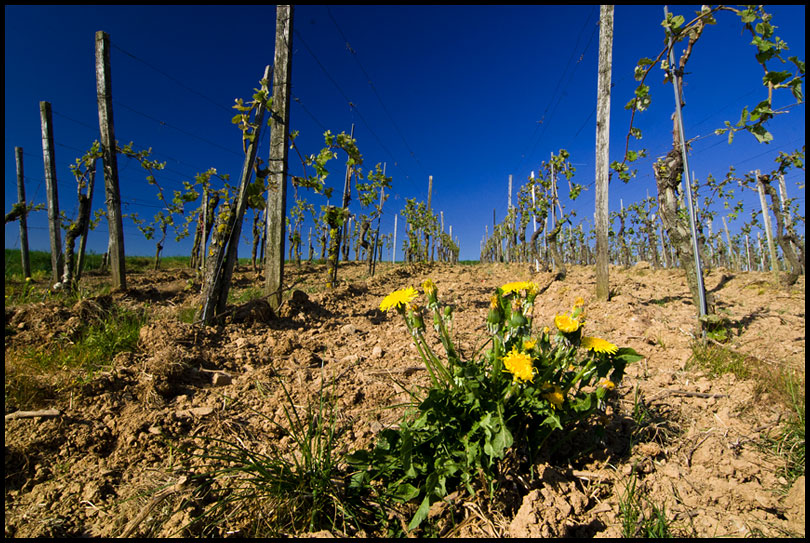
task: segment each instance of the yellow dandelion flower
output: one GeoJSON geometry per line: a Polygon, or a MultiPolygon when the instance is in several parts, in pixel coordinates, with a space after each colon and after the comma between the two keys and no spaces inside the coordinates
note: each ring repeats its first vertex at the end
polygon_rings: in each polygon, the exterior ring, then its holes
{"type": "Polygon", "coordinates": [[[537,293],[538,287],[535,283],[527,281],[519,281],[517,282],[511,282],[506,284],[501,287],[504,295],[508,295],[512,292],[517,292],[521,290],[525,290],[529,293],[537,293]]]}
{"type": "Polygon", "coordinates": [[[510,282],[500,287],[504,295],[506,295],[510,293],[521,289],[523,282],[510,282]]]}
{"type": "Polygon", "coordinates": [[[418,292],[412,287],[408,287],[408,288],[395,291],[385,297],[379,306],[382,311],[387,311],[393,308],[398,308],[401,306],[406,306],[414,299],[418,296],[418,292]]]}
{"type": "Polygon", "coordinates": [[[497,295],[493,295],[491,298],[490,303],[490,307],[491,309],[495,309],[498,308],[498,299],[497,295]]]}
{"type": "Polygon", "coordinates": [[[523,345],[523,349],[526,351],[530,350],[534,348],[536,344],[536,340],[524,340],[523,345]]]}
{"type": "Polygon", "coordinates": [[[596,337],[582,337],[580,345],[584,348],[596,352],[601,353],[616,354],[618,350],[617,346],[603,339],[596,337]]]}
{"type": "Polygon", "coordinates": [[[584,306],[584,299],[581,297],[577,297],[574,303],[574,307],[580,307],[584,306]]]}
{"type": "Polygon", "coordinates": [[[422,287],[426,295],[430,296],[436,292],[436,287],[432,280],[429,278],[422,283],[422,287]]]}
{"type": "Polygon", "coordinates": [[[561,315],[556,315],[554,321],[557,328],[561,331],[567,333],[571,333],[576,331],[580,328],[581,324],[578,320],[572,318],[567,314],[563,314],[561,315]]]}
{"type": "Polygon", "coordinates": [[[553,384],[553,390],[549,392],[543,394],[544,398],[548,400],[552,405],[555,410],[561,407],[564,401],[564,397],[562,391],[559,386],[553,384]]]}
{"type": "Polygon", "coordinates": [[[615,383],[612,382],[612,381],[605,377],[606,378],[603,378],[599,381],[598,386],[602,387],[608,390],[611,390],[615,388],[615,383]]]}
{"type": "Polygon", "coordinates": [[[518,352],[514,347],[503,359],[505,368],[514,375],[514,380],[532,381],[533,377],[533,369],[531,356],[522,352],[518,352]]]}

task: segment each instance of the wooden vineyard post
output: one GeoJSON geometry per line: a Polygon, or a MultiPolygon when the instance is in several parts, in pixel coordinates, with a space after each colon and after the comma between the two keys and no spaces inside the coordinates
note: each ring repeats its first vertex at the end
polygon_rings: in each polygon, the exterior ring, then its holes
{"type": "Polygon", "coordinates": [[[724,228],[726,239],[727,247],[727,251],[728,265],[730,269],[734,269],[734,261],[732,253],[732,246],[726,219],[725,216],[722,216],[722,220],[724,228]]]}
{"type": "Polygon", "coordinates": [[[509,173],[508,182],[508,189],[507,210],[506,219],[504,225],[508,234],[506,240],[506,262],[508,263],[512,262],[512,257],[514,248],[513,239],[514,226],[510,220],[512,216],[512,187],[513,175],[509,173]]]}
{"type": "MultiPolygon", "coordinates": [[[[535,186],[536,185],[532,184],[532,213],[533,235],[531,239],[532,243],[531,251],[534,258],[535,268],[535,272],[539,274],[540,267],[537,248],[536,247],[537,230],[536,211],[536,197],[535,186]]],[[[534,173],[532,170],[531,174],[531,178],[534,179],[534,173]]]]}
{"type": "Polygon", "coordinates": [[[766,235],[769,252],[771,271],[775,281],[778,281],[779,275],[779,270],[775,245],[770,214],[765,197],[764,187],[760,178],[761,174],[760,170],[756,170],[757,187],[763,214],[763,219],[766,235]]]}
{"type": "Polygon", "coordinates": [[[293,5],[279,5],[277,7],[272,106],[268,184],[270,188],[267,198],[265,252],[265,294],[269,296],[268,302],[275,311],[281,305],[284,264],[287,172],[288,168],[289,127],[292,51],[293,5]]]}
{"type": "Polygon", "coordinates": [[[24,279],[31,277],[30,259],[28,245],[27,220],[27,204],[25,196],[23,156],[23,149],[20,147],[15,147],[15,153],[18,199],[18,204],[24,207],[20,218],[20,233],[21,253],[22,267],[24,279]]]}
{"type": "Polygon", "coordinates": [[[105,192],[109,230],[109,257],[114,290],[126,290],[124,239],[117,161],[117,152],[113,118],[109,37],[106,32],[98,31],[95,36],[95,58],[97,98],[101,148],[104,170],[105,192]]]}
{"type": "Polygon", "coordinates": [[[801,247],[799,256],[794,249],[794,242],[798,245],[799,241],[789,225],[789,220],[784,203],[773,184],[773,174],[760,176],[758,171],[757,180],[761,200],[763,204],[763,213],[766,218],[765,224],[769,234],[768,240],[774,278],[787,287],[793,285],[801,274],[804,260],[804,251],[801,247]],[[782,251],[782,259],[781,264],[777,259],[776,246],[777,242],[782,251]],[[779,269],[783,269],[788,273],[779,280],[779,269]],[[771,203],[768,209],[764,203],[766,193],[771,203]],[[775,219],[775,229],[771,221],[775,219]]]}
{"type": "Polygon", "coordinates": [[[747,271],[753,271],[753,266],[751,258],[750,244],[749,239],[749,235],[745,233],[746,258],[747,256],[747,271]]]}
{"type": "Polygon", "coordinates": [[[393,241],[392,250],[392,264],[396,263],[395,262],[396,248],[397,224],[397,220],[398,214],[395,214],[394,219],[393,241]]]}
{"type": "Polygon", "coordinates": [[[496,209],[493,207],[493,231],[492,235],[493,247],[493,257],[492,261],[497,263],[499,256],[496,243],[498,241],[496,237],[497,233],[496,209]]]}
{"type": "Polygon", "coordinates": [[[515,262],[519,260],[517,245],[518,247],[518,236],[517,227],[518,223],[517,216],[517,210],[515,210],[512,204],[512,197],[513,175],[509,173],[508,182],[508,200],[507,215],[511,220],[507,221],[507,227],[509,231],[509,237],[507,243],[508,250],[507,257],[507,262],[515,262]]]}
{"type": "Polygon", "coordinates": [[[596,145],[595,202],[596,259],[596,296],[598,300],[609,300],[609,291],[608,218],[609,214],[608,197],[609,173],[609,138],[610,116],[610,99],[614,6],[603,4],[600,8],[600,35],[597,104],[596,145]]]}
{"type": "MultiPolygon", "coordinates": [[[[256,129],[249,144],[241,175],[236,202],[227,215],[227,224],[223,215],[219,216],[221,220],[217,227],[212,245],[212,254],[206,269],[203,290],[203,305],[199,316],[203,323],[210,324],[216,315],[225,310],[231,278],[237,260],[242,221],[247,205],[247,191],[257,153],[267,103],[263,100],[258,107],[255,118],[256,129]]],[[[262,89],[267,89],[270,67],[266,66],[262,80],[262,89]]]]}
{"type": "Polygon", "coordinates": [[[40,104],[40,110],[43,156],[47,198],[47,203],[51,257],[52,285],[60,281],[62,264],[61,241],[61,231],[59,223],[59,207],[54,152],[54,145],[51,104],[42,100],[40,104]]]}
{"type": "MultiPolygon", "coordinates": [[[[433,261],[433,255],[431,245],[431,241],[428,226],[425,231],[425,261],[433,261]]],[[[429,181],[427,203],[427,217],[430,218],[431,216],[431,203],[432,197],[433,179],[433,175],[429,176],[429,181]]]]}
{"type": "MultiPolygon", "coordinates": [[[[675,60],[673,50],[673,37],[669,36],[669,67],[671,79],[673,86],[676,109],[676,123],[683,163],[683,169],[682,180],[684,184],[683,192],[686,196],[690,230],[692,241],[692,249],[696,278],[698,298],[698,308],[699,318],[706,316],[708,312],[708,308],[704,283],[702,264],[695,223],[695,214],[692,202],[692,186],[689,176],[689,165],[683,125],[681,85],[681,75],[674,71],[675,60]]],[[[705,331],[701,322],[700,327],[705,338],[705,331]]],[[[666,18],[668,15],[668,10],[665,5],[664,10],[666,18]]]]}
{"type": "MultiPolygon", "coordinates": [[[[440,234],[443,235],[444,233],[444,218],[443,211],[440,211],[440,234]]],[[[443,261],[443,252],[444,248],[441,244],[441,241],[440,242],[439,253],[438,258],[439,256],[439,261],[443,261]]],[[[441,236],[440,239],[441,240],[441,236]]]]}
{"type": "MultiPolygon", "coordinates": [[[[707,221],[708,235],[705,246],[708,246],[708,250],[709,254],[708,257],[709,267],[717,267],[719,264],[719,259],[716,255],[716,249],[713,244],[714,235],[713,231],[712,222],[711,218],[707,221]]],[[[694,171],[693,174],[693,179],[695,179],[694,176],[694,171]]]]}

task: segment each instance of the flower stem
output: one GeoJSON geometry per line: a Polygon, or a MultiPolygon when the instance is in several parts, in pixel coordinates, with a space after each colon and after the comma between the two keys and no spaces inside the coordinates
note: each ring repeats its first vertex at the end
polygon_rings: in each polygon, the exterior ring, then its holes
{"type": "Polygon", "coordinates": [[[576,375],[573,379],[563,390],[564,393],[567,393],[582,377],[589,369],[591,369],[595,362],[595,359],[591,359],[576,375]]]}

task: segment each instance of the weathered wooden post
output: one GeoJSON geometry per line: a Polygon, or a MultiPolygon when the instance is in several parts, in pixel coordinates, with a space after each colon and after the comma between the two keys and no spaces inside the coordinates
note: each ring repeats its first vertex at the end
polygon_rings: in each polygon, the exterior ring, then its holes
{"type": "Polygon", "coordinates": [[[727,223],[725,216],[722,216],[722,220],[726,238],[727,248],[727,256],[730,270],[734,268],[733,263],[732,246],[728,228],[727,223]]]}
{"type": "MultiPolygon", "coordinates": [[[[429,225],[425,231],[425,261],[433,261],[433,256],[431,244],[431,239],[429,233],[429,225]]],[[[431,216],[431,202],[432,198],[433,176],[429,176],[429,181],[427,203],[427,217],[430,218],[431,216]]]]}
{"type": "Polygon", "coordinates": [[[396,263],[395,262],[396,250],[397,225],[397,220],[398,214],[395,214],[394,219],[393,241],[392,250],[392,264],[396,263]]]}
{"type": "Polygon", "coordinates": [[[609,138],[610,116],[610,99],[614,6],[603,4],[600,8],[600,37],[597,104],[595,193],[596,268],[596,296],[598,300],[609,300],[608,218],[609,214],[608,196],[609,176],[609,138]]]}
{"type": "Polygon", "coordinates": [[[117,161],[117,149],[114,128],[112,100],[109,36],[106,32],[97,31],[95,37],[97,103],[98,107],[101,149],[104,171],[105,192],[109,230],[109,257],[114,289],[126,290],[124,239],[117,161]]]}
{"type": "MultiPolygon", "coordinates": [[[[535,272],[539,274],[540,267],[537,248],[536,245],[537,232],[536,209],[536,192],[535,190],[536,186],[533,181],[532,188],[532,216],[533,234],[531,239],[532,241],[532,245],[531,249],[534,256],[535,268],[535,272]]],[[[534,170],[531,173],[531,178],[534,179],[534,170]]]]}
{"type": "Polygon", "coordinates": [[[61,240],[58,195],[54,153],[54,145],[51,104],[41,100],[40,107],[41,129],[45,180],[46,184],[48,217],[50,241],[52,273],[51,282],[54,284],[60,282],[62,263],[61,240]]]}
{"type": "Polygon", "coordinates": [[[31,277],[30,261],[28,244],[27,223],[27,204],[25,196],[23,156],[23,149],[20,147],[15,147],[15,154],[17,181],[18,204],[24,207],[20,219],[20,233],[21,255],[23,274],[24,278],[31,277]]]}
{"type": "Polygon", "coordinates": [[[289,125],[292,51],[293,5],[278,5],[276,16],[276,28],[270,146],[268,183],[270,188],[267,199],[266,218],[265,261],[265,294],[269,296],[268,302],[275,311],[281,305],[284,264],[287,173],[288,167],[289,125]]]}
{"type": "Polygon", "coordinates": [[[751,256],[749,237],[749,236],[746,232],[745,237],[746,254],[747,260],[747,271],[753,271],[753,266],[751,256]]]}
{"type": "Polygon", "coordinates": [[[775,281],[778,281],[779,275],[779,269],[775,244],[774,239],[770,213],[766,201],[764,187],[760,178],[761,174],[760,170],[756,170],[757,188],[762,209],[763,218],[770,258],[771,270],[775,281]]]}

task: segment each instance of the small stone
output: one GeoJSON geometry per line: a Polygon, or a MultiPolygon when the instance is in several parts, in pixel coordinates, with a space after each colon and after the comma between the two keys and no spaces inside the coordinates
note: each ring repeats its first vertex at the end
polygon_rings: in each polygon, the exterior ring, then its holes
{"type": "Polygon", "coordinates": [[[206,416],[214,412],[214,408],[208,407],[197,407],[184,410],[178,410],[175,412],[175,416],[181,419],[185,418],[200,417],[206,416]]]}
{"type": "Polygon", "coordinates": [[[229,374],[222,372],[217,372],[212,374],[212,384],[215,386],[224,386],[232,384],[232,378],[229,374]]]}
{"type": "Polygon", "coordinates": [[[359,356],[355,354],[351,354],[342,358],[340,361],[343,364],[351,364],[355,363],[359,360],[359,356]]]}

